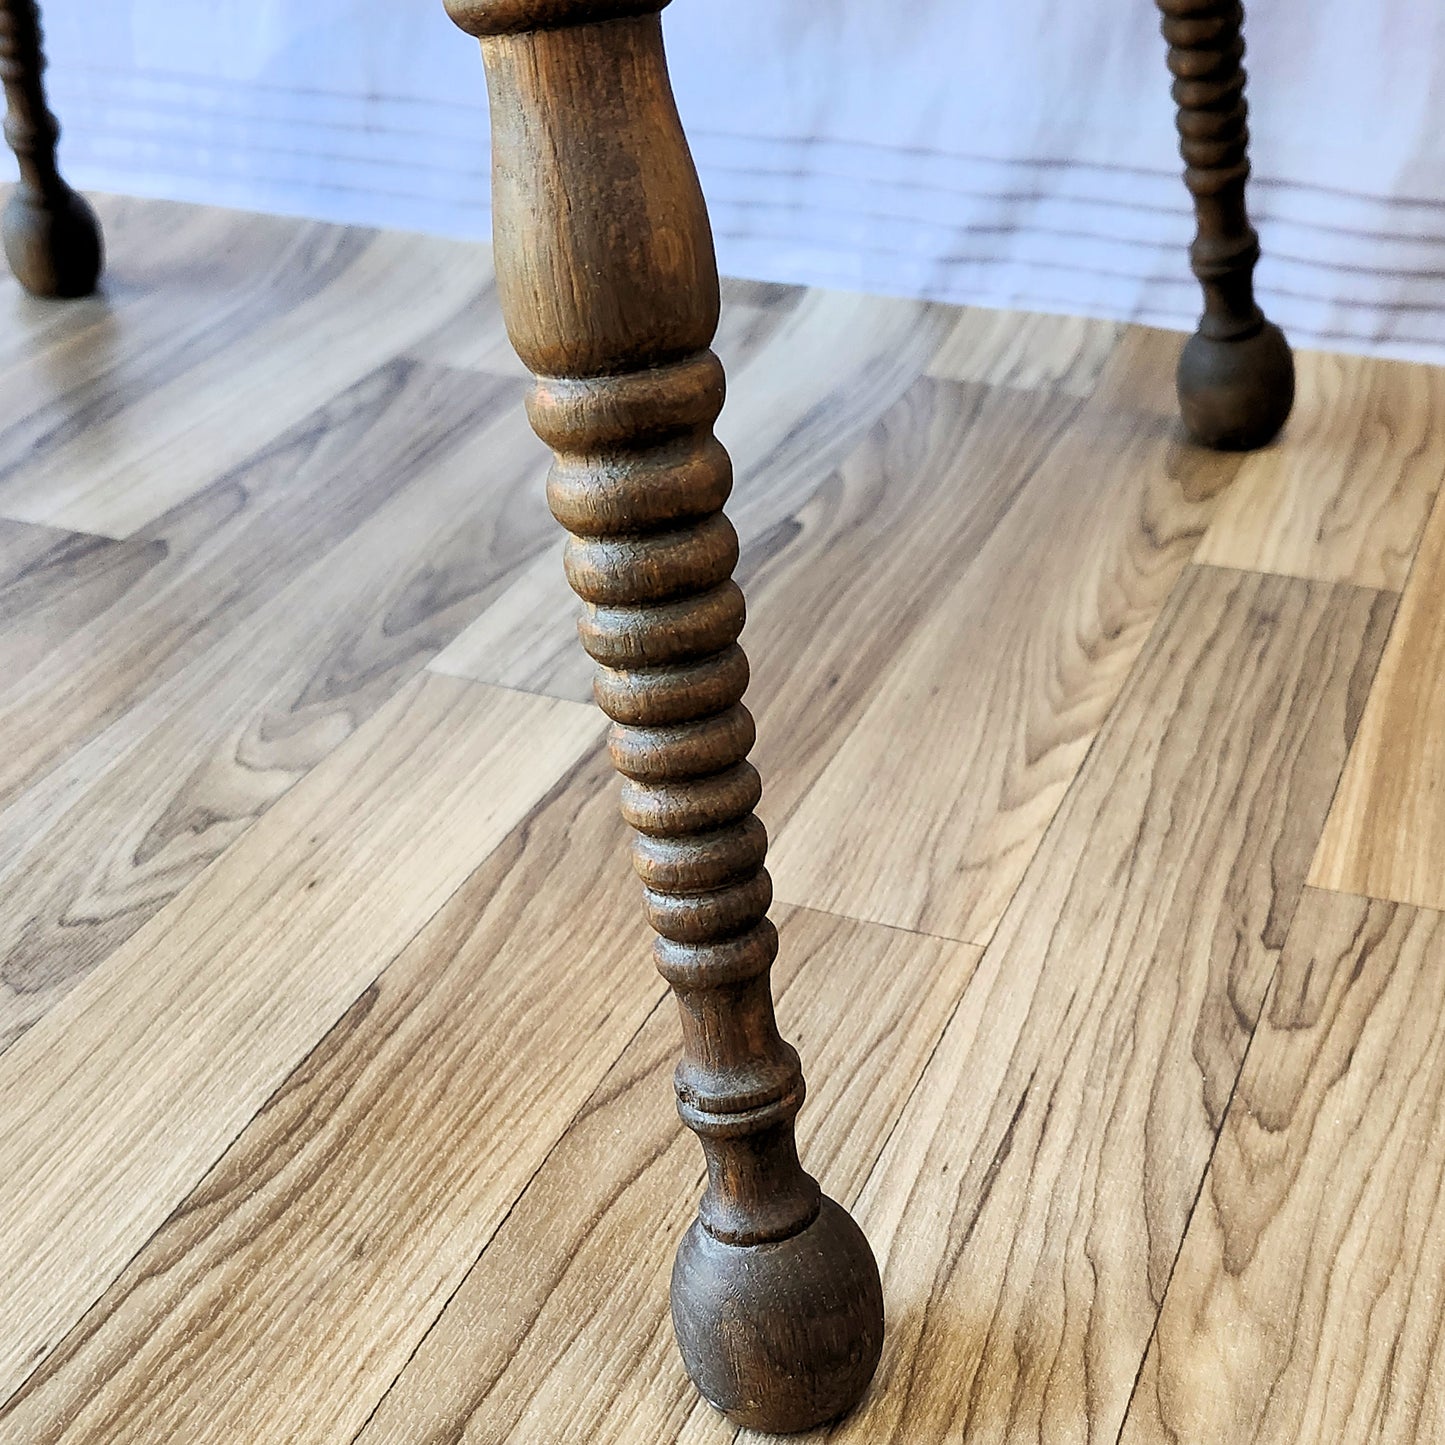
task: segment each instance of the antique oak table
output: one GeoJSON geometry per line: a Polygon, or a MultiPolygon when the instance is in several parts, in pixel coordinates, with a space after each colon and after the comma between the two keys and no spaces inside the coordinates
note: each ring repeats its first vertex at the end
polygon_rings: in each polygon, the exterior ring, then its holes
{"type": "MultiPolygon", "coordinates": [[[[741,699],[748,681],[742,593],[732,579],[739,543],[722,510],[732,484],[729,458],[711,432],[725,395],[722,368],[709,348],[718,318],[718,284],[707,215],[668,83],[659,13],[668,0],[448,0],[452,19],[481,42],[493,125],[495,265],[510,340],[536,378],[526,406],[534,429],[556,454],[546,490],[553,513],[568,532],[565,571],[583,602],[580,637],[596,664],[595,697],[614,725],[609,736],[659,968],[680,1002],[684,1053],[676,1075],[677,1107],[707,1156],[708,1186],[675,1260],[671,1310],[684,1363],[703,1394],[736,1421],[771,1431],[795,1431],[838,1416],[861,1398],[879,1361],[884,1325],[880,1274],[861,1230],[800,1166],[793,1133],[805,1090],[798,1055],[777,1031],[768,977],[776,951],[758,775],[748,761],[755,726],[741,699]]],[[[1291,410],[1294,366],[1285,339],[1254,304],[1252,277],[1259,244],[1246,215],[1247,137],[1240,5],[1233,0],[1160,0],[1185,170],[1199,225],[1190,258],[1204,295],[1203,319],[1179,359],[1178,394],[1187,430],[1206,445],[1244,449],[1270,441],[1291,410]]],[[[79,296],[93,289],[102,263],[99,230],[90,207],[60,178],[55,159],[56,124],[44,102],[39,24],[34,0],[0,0],[0,58],[8,104],[6,132],[22,173],[4,214],[4,249],[19,280],[38,296],[79,296]]]]}

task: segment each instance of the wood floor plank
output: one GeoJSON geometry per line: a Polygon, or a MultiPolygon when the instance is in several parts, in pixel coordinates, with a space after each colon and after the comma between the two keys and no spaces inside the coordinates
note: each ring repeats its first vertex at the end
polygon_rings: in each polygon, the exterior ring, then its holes
{"type": "Polygon", "coordinates": [[[102,419],[92,418],[57,444],[0,479],[0,515],[118,537],[127,536],[228,472],[453,313],[487,282],[476,249],[464,243],[402,233],[371,233],[352,260],[300,300],[161,385],[125,398],[122,409],[102,419]]]}
{"type": "Polygon", "coordinates": [[[106,611],[155,565],[157,545],[143,540],[121,542],[0,519],[0,681],[0,687],[24,674],[97,615],[106,611]]]}
{"type": "MultiPolygon", "coordinates": [[[[332,751],[478,613],[528,554],[528,516],[533,537],[551,536],[544,501],[535,491],[526,421],[508,396],[489,425],[464,434],[459,444],[413,465],[405,483],[352,533],[83,747],[0,817],[0,1050],[10,1043],[237,839],[306,772],[332,751]]],[[[460,377],[471,391],[514,392],[515,383],[460,377]]],[[[31,717],[43,729],[45,695],[31,717]]],[[[141,665],[121,643],[117,659],[141,665]]],[[[187,623],[170,609],[170,626],[187,623]]]]}
{"type": "MultiPolygon", "coordinates": [[[[664,987],[649,963],[636,891],[623,876],[624,842],[607,760],[599,754],[583,764],[478,869],[300,1066],[0,1417],[0,1441],[156,1440],[179,1433],[189,1440],[352,1439],[572,1117],[656,1005],[664,987]]],[[[658,1109],[679,1127],[660,1079],[658,1109]]]]}
{"type": "Polygon", "coordinates": [[[600,737],[599,721],[588,708],[422,675],[321,765],[184,894],[118,951],[0,1059],[0,1090],[9,1116],[0,1154],[0,1292],[8,1303],[0,1329],[0,1397],[14,1391],[112,1282],[304,1057],[529,809],[600,737]]]}
{"type": "Polygon", "coordinates": [[[1422,542],[1359,731],[1316,853],[1309,881],[1315,886],[1434,908],[1445,908],[1445,873],[1439,861],[1445,854],[1445,611],[1445,504],[1437,504],[1422,542]]]}
{"type": "MultiPolygon", "coordinates": [[[[911,634],[865,608],[852,630],[877,629],[890,646],[876,661],[871,700],[835,736],[833,753],[779,827],[771,864],[780,899],[860,918],[985,944],[1211,516],[1218,488],[1237,462],[1177,442],[1175,423],[1110,407],[1085,409],[1029,476],[980,547],[957,549],[946,569],[915,572],[915,555],[929,556],[928,540],[887,547],[883,555],[895,586],[906,592],[918,585],[931,604],[911,634]]],[[[962,505],[992,460],[965,445],[929,478],[940,493],[962,505]]],[[[801,721],[780,724],[764,712],[761,731],[790,734],[801,721]]],[[[802,631],[797,650],[819,647],[816,631],[802,631]]],[[[933,522],[931,536],[947,539],[946,523],[933,522]]]]}
{"type": "Polygon", "coordinates": [[[162,206],[141,225],[128,224],[107,237],[107,271],[99,294],[76,303],[43,303],[77,319],[68,326],[27,334],[27,345],[10,348],[0,369],[0,502],[38,460],[96,428],[115,428],[129,405],[224,354],[246,334],[281,316],[352,264],[365,249],[368,233],[323,223],[223,211],[204,207],[162,206]]]}
{"type": "Polygon", "coordinates": [[[1050,829],[861,1198],[859,1215],[881,1257],[892,1326],[878,1380],[862,1409],[837,1431],[838,1441],[1113,1441],[1121,1423],[1180,1241],[1275,962],[1389,621],[1393,597],[1364,590],[1210,569],[1190,569],[1050,829]]]}
{"type": "MultiPolygon", "coordinates": [[[[787,292],[760,302],[763,312],[782,310],[782,320],[730,330],[724,344],[732,348],[729,398],[716,430],[733,457],[736,485],[728,511],[745,542],[771,536],[776,544],[795,527],[791,516],[819,490],[832,471],[922,373],[952,322],[952,308],[890,298],[813,290],[798,298],[787,292]]],[[[591,696],[591,665],[576,644],[574,602],[554,552],[520,572],[512,587],[436,661],[438,671],[580,700],[591,696]]]]}
{"type": "Polygon", "coordinates": [[[1197,552],[1198,561],[1395,590],[1402,589],[1445,468],[1445,369],[1374,358],[1303,352],[1296,356],[1298,391],[1293,413],[1281,440],[1248,458],[1197,552]]]}
{"type": "MultiPolygon", "coordinates": [[[[106,347],[115,313],[150,293],[161,276],[207,252],[234,246],[258,220],[276,225],[276,218],[254,218],[245,213],[193,205],[92,193],[88,197],[101,221],[107,248],[106,266],[99,290],[90,296],[62,301],[29,296],[6,268],[0,268],[0,422],[1,427],[17,415],[14,386],[22,371],[14,365],[19,360],[29,367],[52,345],[87,330],[115,360],[115,348],[106,347]]],[[[9,186],[0,188],[0,204],[9,193],[9,186]]]]}
{"type": "Polygon", "coordinates": [[[1445,919],[1435,912],[1310,890],[1299,908],[1173,1276],[1121,1440],[1128,1445],[1208,1445],[1221,1441],[1284,1445],[1307,1441],[1401,1445],[1445,1438],[1445,1141],[1445,919]]]}
{"type": "MultiPolygon", "coordinates": [[[[520,402],[520,387],[396,362],[381,368],[311,416],[228,478],[212,485],[123,542],[95,538],[64,541],[35,557],[15,580],[0,586],[0,656],[11,664],[0,672],[0,731],[8,742],[0,761],[0,808],[274,596],[372,516],[417,472],[520,402]]],[[[4,522],[0,527],[61,539],[70,535],[4,522]]]]}
{"type": "MultiPolygon", "coordinates": [[[[513,1209],[360,1438],[357,1445],[414,1445],[421,1441],[573,1440],[631,1442],[673,1440],[697,1401],[674,1347],[666,1293],[675,1244],[692,1216],[704,1175],[696,1144],[679,1126],[669,1095],[676,1048],[674,1010],[664,1001],[600,1085],[513,1209]]],[[[851,1200],[872,1165],[977,961],[977,949],[789,908],[778,910],[782,945],[775,976],[781,1026],[805,1053],[810,1081],[809,1102],[799,1119],[803,1160],[840,1199],[851,1200]]],[[[734,1432],[709,1410],[710,1438],[729,1439],[734,1432]]]]}
{"type": "Polygon", "coordinates": [[[1124,328],[1121,323],[1092,318],[960,306],[954,326],[930,365],[927,374],[938,378],[1032,389],[1055,389],[1081,397],[1089,397],[1124,328]]]}

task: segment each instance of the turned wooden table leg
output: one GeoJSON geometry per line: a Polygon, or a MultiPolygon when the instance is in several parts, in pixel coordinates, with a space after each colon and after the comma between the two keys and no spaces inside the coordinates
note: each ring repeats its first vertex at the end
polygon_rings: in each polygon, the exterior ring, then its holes
{"type": "Polygon", "coordinates": [[[509,336],[536,378],[527,407],[535,430],[555,451],[548,502],[569,534],[565,570],[585,605],[579,631],[597,665],[595,696],[614,724],[609,738],[655,941],[655,960],[679,1001],[685,1051],[675,1079],[680,1114],[702,1143],[710,1179],[696,1220],[680,1245],[672,1281],[673,1320],[685,1365],[705,1396],[738,1422],[775,1431],[799,1430],[840,1415],[862,1396],[880,1357],[883,1321],[880,1275],[862,1231],[799,1165],[793,1130],[805,1090],[797,1053],[777,1033],[768,979],[776,951],[757,773],[747,761],[754,723],[741,702],[749,670],[736,640],[744,622],[743,597],[732,579],[738,539],[721,510],[731,487],[731,462],[711,431],[725,394],[722,367],[709,349],[718,318],[717,276],[705,208],[670,92],[658,12],[667,0],[449,0],[452,19],[481,40],[493,120],[495,268],[509,336]]]}
{"type": "Polygon", "coordinates": [[[5,135],[19,163],[20,179],[6,205],[3,218],[4,252],[17,279],[32,294],[48,297],[77,297],[93,292],[103,263],[100,226],[89,204],[60,177],[56,160],[57,122],[46,106],[42,77],[44,65],[38,9],[35,0],[0,0],[0,75],[3,79],[7,104],[5,135]]]}
{"type": "Polygon", "coordinates": [[[1178,369],[1178,393],[1185,424],[1195,439],[1213,447],[1236,449],[1259,447],[1273,438],[1289,415],[1295,391],[1292,355],[1281,331],[1266,319],[1254,300],[1253,273],[1260,247],[1246,212],[1245,187],[1249,172],[1242,29],[1244,13],[1238,0],[1158,0],[1166,40],[1187,186],[1193,196],[1199,232],[1191,248],[1191,265],[1204,293],[1204,312],[1198,331],[1185,345],[1178,369]]]}

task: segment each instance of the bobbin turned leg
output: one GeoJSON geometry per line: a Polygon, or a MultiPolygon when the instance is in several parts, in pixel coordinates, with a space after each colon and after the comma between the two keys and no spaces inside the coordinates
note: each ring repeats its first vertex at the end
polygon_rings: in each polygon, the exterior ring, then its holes
{"type": "Polygon", "coordinates": [[[95,287],[103,262],[100,226],[89,204],[59,176],[55,150],[59,127],[46,105],[42,80],[44,64],[38,9],[35,0],[0,0],[0,74],[3,78],[7,104],[5,135],[19,163],[20,179],[5,207],[2,226],[5,255],[15,276],[30,293],[46,297],[74,297],[89,294],[95,287]]]}
{"type": "Polygon", "coordinates": [[[1294,392],[1293,356],[1281,331],[1266,319],[1253,298],[1253,270],[1259,255],[1258,239],[1246,213],[1245,186],[1249,171],[1242,41],[1243,9],[1237,0],[1158,0],[1166,40],[1187,186],[1193,195],[1198,229],[1191,251],[1192,268],[1204,292],[1204,310],[1199,329],[1183,348],[1178,371],[1178,393],[1185,425],[1198,442],[1223,449],[1249,449],[1272,440],[1290,413],[1294,392]]]}
{"type": "Polygon", "coordinates": [[[777,1033],[768,981],[776,949],[756,772],[746,760],[755,732],[741,700],[748,664],[736,641],[744,621],[743,597],[732,579],[738,540],[721,510],[731,485],[731,462],[711,431],[723,399],[723,371],[709,348],[718,315],[717,279],[705,209],[669,89],[658,12],[667,0],[449,0],[453,19],[482,42],[493,122],[495,267],[508,330],[518,353],[537,377],[527,405],[534,428],[556,453],[547,496],[567,532],[566,573],[584,602],[581,638],[598,665],[594,693],[614,724],[609,738],[655,941],[655,960],[680,1002],[685,1054],[675,1076],[680,1115],[701,1141],[710,1178],[696,1220],[680,1245],[672,1281],[673,1320],[685,1365],[704,1395],[738,1422],[780,1432],[803,1429],[845,1412],[865,1391],[881,1351],[883,1321],[880,1276],[863,1233],[799,1166],[792,1124],[805,1092],[797,1054],[777,1033]]]}

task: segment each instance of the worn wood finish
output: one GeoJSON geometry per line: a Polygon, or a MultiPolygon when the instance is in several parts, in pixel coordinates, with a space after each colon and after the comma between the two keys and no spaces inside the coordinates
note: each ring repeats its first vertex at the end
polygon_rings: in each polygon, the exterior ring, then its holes
{"type": "Polygon", "coordinates": [[[1445,1436],[1445,1298],[1439,1289],[1445,1262],[1445,924],[1439,913],[1310,890],[1299,909],[1186,1237],[1122,1437],[1123,1445],[1211,1445],[1224,1441],[1287,1445],[1308,1441],[1427,1443],[1445,1436]]]}
{"type": "Polygon", "coordinates": [[[1352,752],[1319,844],[1309,881],[1317,886],[1439,909],[1445,907],[1445,755],[1445,537],[1445,504],[1437,502],[1400,604],[1399,613],[1352,752]]]}
{"type": "Polygon", "coordinates": [[[1191,265],[1204,293],[1204,312],[1199,327],[1181,353],[1177,378],[1180,407],[1191,435],[1206,445],[1229,449],[1250,449],[1269,443],[1288,418],[1294,395],[1293,359],[1283,333],[1266,319],[1254,300],[1253,275],[1260,244],[1246,212],[1245,185],[1249,173],[1242,8],[1238,0],[1157,0],[1167,41],[1185,181],[1193,197],[1198,230],[1190,251],[1191,265]]]}
{"type": "Polygon", "coordinates": [[[15,276],[31,294],[48,297],[80,297],[94,291],[102,266],[102,244],[99,223],[91,206],[62,179],[58,168],[55,149],[60,128],[46,103],[43,84],[44,57],[37,0],[0,0],[0,72],[7,103],[5,136],[19,164],[20,180],[7,199],[1,224],[5,255],[15,276]]]}
{"type": "Polygon", "coordinates": [[[1387,629],[1394,598],[1362,590],[1191,568],[1052,825],[859,1203],[860,1216],[879,1243],[894,1325],[876,1386],[839,1441],[1114,1441],[1216,1135],[1301,889],[1312,849],[1387,629]]]}
{"type": "Polygon", "coordinates": [[[868,1387],[882,1344],[883,1310],[878,1271],[862,1231],[798,1164],[793,1121],[805,1092],[797,1052],[778,1034],[768,982],[778,938],[771,922],[758,775],[746,761],[755,731],[741,700],[749,670],[736,640],[745,618],[741,592],[732,580],[738,538],[721,510],[731,485],[731,462],[711,431],[723,401],[722,367],[708,348],[717,327],[719,292],[706,213],[667,81],[657,0],[452,0],[452,18],[482,40],[493,122],[495,263],[504,316],[520,358],[538,378],[528,402],[532,424],[557,456],[547,484],[550,507],[568,531],[567,577],[587,606],[580,628],[597,668],[595,697],[612,720],[611,756],[624,778],[623,813],[637,832],[633,855],[657,938],[653,955],[680,1002],[685,1052],[676,1077],[679,1112],[703,1145],[710,1181],[674,1264],[673,1320],[684,1362],[704,1396],[739,1422],[779,1431],[810,1427],[848,1410],[868,1387]]]}
{"type": "Polygon", "coordinates": [[[10,1302],[0,1343],[0,1396],[8,1396],[25,1380],[233,1141],[264,1102],[440,906],[599,735],[593,715],[579,705],[506,693],[424,673],[233,846],[224,858],[117,952],[0,1058],[0,1096],[6,1100],[7,1128],[0,1149],[0,1295],[10,1302]]]}

